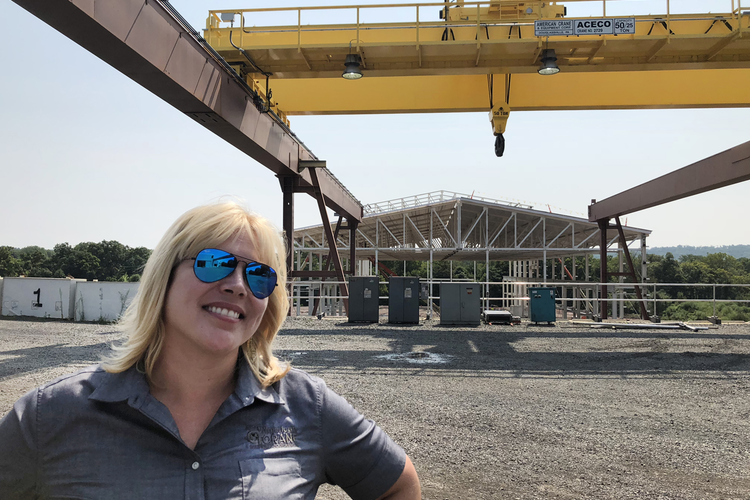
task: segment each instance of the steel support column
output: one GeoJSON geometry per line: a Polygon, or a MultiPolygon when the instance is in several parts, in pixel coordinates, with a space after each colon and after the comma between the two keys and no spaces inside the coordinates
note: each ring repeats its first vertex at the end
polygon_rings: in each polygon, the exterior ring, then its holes
{"type": "Polygon", "coordinates": [[[348,227],[350,232],[350,253],[349,257],[350,261],[350,267],[349,271],[351,276],[357,276],[356,267],[356,234],[358,223],[356,220],[347,220],[348,227]]]}
{"type": "Polygon", "coordinates": [[[339,282],[339,288],[347,315],[348,315],[348,287],[344,275],[335,237],[331,230],[330,223],[326,209],[325,202],[319,188],[317,170],[317,168],[309,168],[310,174],[314,189],[314,193],[317,201],[326,237],[329,247],[329,259],[332,259],[334,265],[336,276],[339,282]]]}
{"type": "Polygon", "coordinates": [[[640,304],[641,318],[645,320],[650,320],[642,294],[635,271],[635,269],[625,238],[623,229],[619,217],[615,217],[616,224],[620,239],[622,249],[623,249],[628,266],[630,270],[630,276],[634,283],[635,292],[640,304]]]}
{"type": "Polygon", "coordinates": [[[491,310],[491,304],[489,299],[490,295],[490,288],[489,290],[490,282],[490,270],[489,247],[489,210],[484,210],[485,222],[485,263],[486,267],[485,278],[485,310],[491,310]]]}
{"type": "Polygon", "coordinates": [[[640,239],[641,249],[641,278],[642,282],[647,282],[648,277],[647,264],[647,250],[646,237],[642,236],[640,239]]]}
{"type": "Polygon", "coordinates": [[[543,281],[546,285],[547,279],[547,249],[549,245],[547,241],[546,232],[546,218],[544,218],[543,229],[543,236],[542,240],[543,246],[543,281]]]}
{"type": "MultiPolygon", "coordinates": [[[[630,276],[634,284],[635,292],[639,302],[642,320],[650,320],[639,284],[633,263],[629,251],[622,226],[619,217],[615,217],[615,226],[610,226],[608,219],[602,219],[598,221],[600,232],[600,271],[601,293],[601,319],[607,319],[607,283],[610,276],[617,276],[621,278],[625,276],[630,276]],[[618,242],[620,249],[618,253],[620,264],[619,272],[609,273],[607,269],[607,229],[616,229],[618,232],[618,242]],[[629,272],[623,272],[622,267],[622,256],[623,252],[629,268],[629,272]]],[[[617,308],[620,302],[613,302],[613,306],[612,317],[623,316],[624,304],[620,308],[621,314],[618,315],[617,308]]]]}
{"type": "Polygon", "coordinates": [[[606,283],[608,278],[607,271],[607,229],[609,225],[608,219],[602,219],[597,221],[600,232],[600,284],[600,316],[602,320],[608,319],[607,302],[608,287],[606,283]]]}
{"type": "MultiPolygon", "coordinates": [[[[295,178],[291,176],[284,176],[279,178],[283,195],[283,227],[286,249],[286,254],[287,276],[291,278],[294,269],[293,266],[294,247],[293,249],[294,237],[294,200],[295,178]]],[[[290,296],[292,291],[291,279],[288,279],[287,289],[290,296]]],[[[291,304],[288,313],[291,316],[291,304]]]]}
{"type": "Polygon", "coordinates": [[[433,242],[433,222],[434,224],[433,215],[434,212],[432,208],[430,210],[430,220],[429,243],[430,250],[429,263],[429,282],[428,305],[428,313],[430,318],[434,317],[433,316],[433,250],[434,249],[433,242]]]}

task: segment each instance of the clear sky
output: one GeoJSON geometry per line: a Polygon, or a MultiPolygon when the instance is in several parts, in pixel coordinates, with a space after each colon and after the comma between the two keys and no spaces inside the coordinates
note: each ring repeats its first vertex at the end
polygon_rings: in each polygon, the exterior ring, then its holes
{"type": "MultiPolygon", "coordinates": [[[[267,170],[10,1],[0,0],[5,43],[0,58],[0,245],[21,246],[38,245],[47,248],[63,242],[117,240],[129,246],[153,247],[176,216],[197,205],[225,197],[240,199],[281,227],[282,197],[277,179],[267,170]]],[[[290,117],[292,129],[362,203],[369,203],[439,190],[446,190],[500,199],[523,201],[542,209],[585,217],[591,198],[599,200],[744,142],[750,139],[750,108],[736,109],[601,111],[511,112],[506,133],[506,154],[501,158],[494,157],[492,130],[486,113],[290,117]]],[[[750,224],[743,222],[750,186],[747,182],[627,216],[627,225],[653,230],[648,246],[750,244],[750,224]]],[[[173,0],[173,4],[196,29],[203,29],[208,9],[333,4],[331,0],[286,2],[173,0]]],[[[296,228],[320,223],[314,200],[306,195],[296,195],[296,228]]]]}

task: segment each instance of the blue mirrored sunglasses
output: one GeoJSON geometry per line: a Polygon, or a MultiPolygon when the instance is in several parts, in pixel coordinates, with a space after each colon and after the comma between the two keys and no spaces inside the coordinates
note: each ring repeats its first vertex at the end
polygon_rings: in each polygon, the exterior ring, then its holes
{"type": "Polygon", "coordinates": [[[222,250],[209,248],[200,251],[195,260],[193,268],[196,277],[202,282],[211,283],[221,280],[231,275],[238,266],[239,262],[244,262],[246,265],[244,274],[248,285],[255,298],[262,299],[270,296],[277,284],[277,272],[268,265],[254,261],[242,259],[228,252],[222,250]]]}

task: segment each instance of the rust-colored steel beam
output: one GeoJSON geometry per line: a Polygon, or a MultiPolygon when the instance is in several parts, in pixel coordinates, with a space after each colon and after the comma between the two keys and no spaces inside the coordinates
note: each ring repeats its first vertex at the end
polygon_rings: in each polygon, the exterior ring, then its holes
{"type": "Polygon", "coordinates": [[[750,179],[750,141],[707,158],[593,204],[589,205],[589,221],[606,220],[719,188],[750,179]]]}
{"type": "Polygon", "coordinates": [[[319,190],[318,181],[318,171],[323,169],[315,168],[308,168],[313,184],[318,202],[319,209],[329,248],[329,261],[332,260],[339,284],[339,289],[343,299],[342,299],[347,315],[349,311],[348,286],[344,276],[344,272],[338,250],[337,243],[330,225],[329,219],[319,190]]]}
{"type": "Polygon", "coordinates": [[[293,269],[293,262],[294,250],[293,246],[294,238],[294,208],[295,178],[291,176],[284,176],[279,178],[283,195],[283,228],[285,239],[286,251],[287,253],[286,258],[287,270],[289,274],[293,269]]]}
{"type": "Polygon", "coordinates": [[[622,245],[628,266],[630,271],[629,271],[628,276],[633,280],[636,295],[639,301],[640,306],[641,318],[648,321],[650,319],[640,288],[632,259],[626,241],[622,225],[619,217],[615,217],[616,225],[622,245]]]}
{"type": "MultiPolygon", "coordinates": [[[[300,174],[298,166],[300,160],[316,160],[314,156],[283,122],[263,110],[263,104],[245,86],[243,82],[226,64],[170,6],[160,0],[13,0],[19,5],[147,89],[280,176],[298,176],[301,187],[313,187],[309,173],[300,174]]],[[[329,171],[319,173],[319,187],[326,205],[352,219],[360,221],[363,213],[361,205],[329,171]]]]}
{"type": "MultiPolygon", "coordinates": [[[[338,235],[342,227],[343,217],[339,215],[335,230],[333,234],[334,241],[333,242],[333,246],[337,248],[338,235]]],[[[331,258],[332,250],[329,250],[329,254],[325,256],[323,268],[325,270],[330,270],[330,266],[334,260],[331,258]]],[[[329,241],[329,246],[331,244],[329,241]]]]}
{"type": "MultiPolygon", "coordinates": [[[[293,286],[291,281],[294,261],[293,262],[294,252],[293,246],[294,238],[294,199],[295,177],[289,176],[281,176],[279,179],[283,196],[283,224],[284,240],[286,248],[287,286],[287,293],[291,298],[293,291],[293,286]]],[[[290,300],[290,306],[287,313],[291,317],[292,303],[290,300]]]]}
{"type": "Polygon", "coordinates": [[[601,219],[597,221],[600,232],[600,306],[600,317],[603,321],[608,318],[608,313],[607,309],[608,305],[608,291],[607,282],[608,278],[607,269],[607,230],[609,226],[608,219],[601,219]]]}
{"type": "MultiPolygon", "coordinates": [[[[625,238],[624,231],[621,223],[619,217],[615,217],[615,225],[611,226],[608,219],[601,219],[597,221],[600,231],[600,278],[601,288],[600,299],[601,297],[600,316],[603,320],[608,318],[608,288],[607,284],[610,277],[630,277],[633,282],[635,290],[640,306],[641,318],[648,321],[650,318],[642,295],[633,263],[625,238]],[[607,229],[617,229],[629,270],[626,272],[609,272],[607,269],[607,229]]],[[[614,308],[617,302],[613,302],[614,308]]]]}

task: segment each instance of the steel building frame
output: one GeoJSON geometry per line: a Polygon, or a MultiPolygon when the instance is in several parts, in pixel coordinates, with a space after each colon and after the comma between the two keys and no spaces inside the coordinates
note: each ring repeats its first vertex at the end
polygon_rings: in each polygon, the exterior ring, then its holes
{"type": "MultiPolygon", "coordinates": [[[[536,210],[524,205],[446,191],[438,191],[364,206],[364,216],[355,231],[340,232],[334,237],[339,253],[348,252],[350,274],[356,267],[353,263],[367,261],[374,262],[376,269],[381,261],[429,261],[431,282],[433,261],[472,261],[476,262],[511,261],[511,277],[535,277],[545,282],[555,280],[555,276],[548,276],[546,265],[539,266],[539,261],[598,254],[602,238],[599,225],[586,219],[536,210]]],[[[294,276],[321,276],[313,267],[312,253],[318,255],[321,263],[330,250],[324,227],[317,225],[294,230],[294,276]]],[[[640,251],[646,252],[646,239],[651,230],[623,226],[622,231],[607,240],[604,245],[610,251],[621,252],[623,248],[638,242],[640,251]]],[[[561,268],[559,278],[565,281],[566,277],[561,268]]],[[[489,291],[489,281],[485,281],[485,292],[489,291]]]]}

